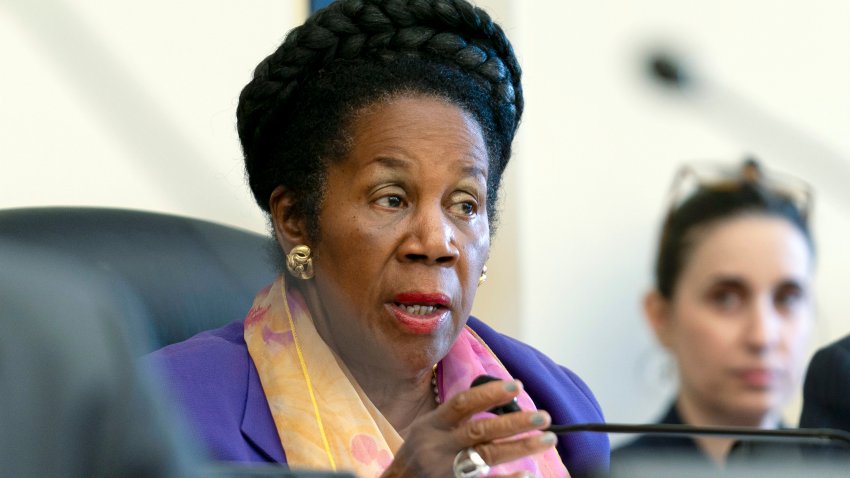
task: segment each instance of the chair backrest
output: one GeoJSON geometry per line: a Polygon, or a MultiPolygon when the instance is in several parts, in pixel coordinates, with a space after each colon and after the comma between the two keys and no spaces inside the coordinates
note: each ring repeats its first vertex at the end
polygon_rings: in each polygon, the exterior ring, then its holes
{"type": "Polygon", "coordinates": [[[137,367],[137,355],[148,345],[142,323],[146,318],[133,292],[124,288],[121,281],[70,257],[0,239],[0,470],[3,477],[69,477],[102,476],[183,478],[208,475],[193,472],[203,464],[199,450],[182,430],[177,413],[172,412],[153,379],[137,367]]]}
{"type": "Polygon", "coordinates": [[[0,209],[0,239],[24,244],[30,247],[69,257],[103,271],[134,293],[141,304],[153,337],[153,348],[184,340],[201,331],[217,327],[245,316],[256,293],[275,278],[275,269],[268,249],[272,246],[271,239],[259,234],[202,220],[159,213],[119,209],[71,207],[0,209]]]}

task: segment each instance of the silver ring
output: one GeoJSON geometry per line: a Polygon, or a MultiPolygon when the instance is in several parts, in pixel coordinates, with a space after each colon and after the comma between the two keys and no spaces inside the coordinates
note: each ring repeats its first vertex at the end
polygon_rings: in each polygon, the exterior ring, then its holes
{"type": "Polygon", "coordinates": [[[460,451],[454,459],[453,468],[455,478],[477,478],[485,475],[490,471],[490,467],[473,447],[469,447],[460,451]]]}

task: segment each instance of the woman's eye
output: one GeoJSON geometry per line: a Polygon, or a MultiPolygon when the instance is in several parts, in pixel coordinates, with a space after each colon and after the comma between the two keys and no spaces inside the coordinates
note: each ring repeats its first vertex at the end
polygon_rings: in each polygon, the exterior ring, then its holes
{"type": "Polygon", "coordinates": [[[737,291],[729,289],[721,289],[711,293],[710,300],[713,305],[720,310],[726,312],[730,312],[739,309],[744,302],[742,295],[737,291]]]}
{"type": "Polygon", "coordinates": [[[479,211],[479,204],[475,195],[470,192],[462,190],[457,190],[450,197],[450,204],[449,209],[452,214],[463,217],[474,217],[479,211]]]}
{"type": "Polygon", "coordinates": [[[775,306],[781,310],[789,310],[793,308],[803,300],[803,291],[797,287],[782,287],[776,293],[774,299],[775,306]]]}
{"type": "Polygon", "coordinates": [[[471,201],[464,201],[453,204],[450,209],[456,214],[463,216],[472,216],[476,214],[477,210],[477,204],[471,201]]]}
{"type": "Polygon", "coordinates": [[[393,209],[402,207],[404,204],[403,199],[398,195],[388,195],[380,198],[375,202],[380,206],[393,209]]]}

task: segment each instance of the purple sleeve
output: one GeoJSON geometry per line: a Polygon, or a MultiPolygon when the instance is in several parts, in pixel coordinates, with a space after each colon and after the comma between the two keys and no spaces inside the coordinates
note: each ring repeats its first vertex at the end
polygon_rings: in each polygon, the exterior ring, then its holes
{"type": "Polygon", "coordinates": [[[285,462],[285,457],[255,369],[247,351],[242,334],[242,321],[232,323],[222,328],[202,333],[186,341],[167,346],[145,357],[145,365],[161,376],[178,411],[187,420],[189,430],[199,441],[213,460],[244,462],[285,462]]]}
{"type": "MultiPolygon", "coordinates": [[[[477,319],[470,317],[469,324],[483,339],[508,369],[512,376],[522,381],[526,390],[538,407],[550,413],[554,425],[568,425],[584,423],[603,423],[604,419],[600,406],[586,384],[572,371],[557,364],[537,350],[521,342],[498,333],[477,319]]],[[[608,470],[610,447],[607,434],[588,432],[560,434],[557,447],[559,454],[573,477],[579,477],[608,470]]]]}

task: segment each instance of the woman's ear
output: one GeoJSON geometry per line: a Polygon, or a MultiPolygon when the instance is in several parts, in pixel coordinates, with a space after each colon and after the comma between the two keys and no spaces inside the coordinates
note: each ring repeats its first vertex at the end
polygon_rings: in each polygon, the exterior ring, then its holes
{"type": "Polygon", "coordinates": [[[277,186],[271,194],[269,201],[269,205],[272,223],[278,243],[287,251],[291,250],[295,245],[307,244],[307,238],[306,227],[303,218],[296,217],[293,211],[294,198],[290,191],[282,186],[277,186]]]}
{"type": "Polygon", "coordinates": [[[672,327],[670,313],[670,305],[667,299],[663,297],[659,291],[653,289],[644,296],[643,305],[645,317],[648,323],[652,329],[659,343],[665,348],[670,350],[672,343],[672,327]]]}

